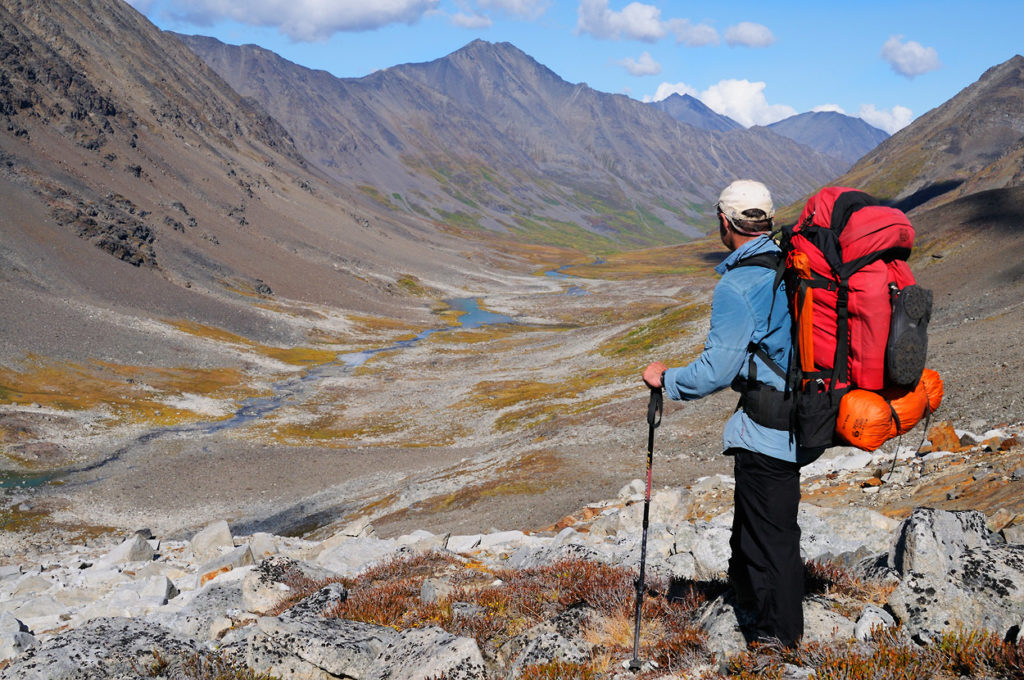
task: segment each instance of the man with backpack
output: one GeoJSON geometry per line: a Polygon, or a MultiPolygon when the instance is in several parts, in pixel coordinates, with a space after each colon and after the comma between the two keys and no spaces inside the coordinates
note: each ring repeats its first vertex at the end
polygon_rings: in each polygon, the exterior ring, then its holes
{"type": "Polygon", "coordinates": [[[716,205],[721,241],[732,253],[714,269],[722,276],[714,289],[709,333],[702,354],[687,366],[671,368],[656,360],[641,375],[650,388],[664,388],[671,400],[695,400],[733,385],[742,395],[739,407],[726,424],[723,435],[724,453],[734,457],[735,502],[729,574],[739,608],[753,618],[747,639],[765,641],[776,640],[787,646],[796,646],[803,633],[802,597],[804,576],[797,516],[800,493],[800,467],[818,457],[823,449],[798,448],[788,426],[790,404],[783,401],[787,380],[778,367],[788,367],[792,350],[791,323],[784,284],[776,284],[775,266],[765,264],[765,257],[777,263],[781,250],[771,238],[774,210],[770,192],[761,182],[738,179],[723,190],[716,205]]]}

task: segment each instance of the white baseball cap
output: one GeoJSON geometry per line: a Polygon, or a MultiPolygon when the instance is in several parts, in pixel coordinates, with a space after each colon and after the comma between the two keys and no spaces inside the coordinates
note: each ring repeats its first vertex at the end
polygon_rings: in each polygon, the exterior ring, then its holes
{"type": "Polygon", "coordinates": [[[760,218],[744,215],[744,211],[755,209],[763,211],[765,219],[774,217],[774,209],[770,192],[766,186],[760,182],[745,179],[735,181],[726,187],[720,194],[717,205],[718,209],[732,222],[739,220],[756,220],[760,218]]]}

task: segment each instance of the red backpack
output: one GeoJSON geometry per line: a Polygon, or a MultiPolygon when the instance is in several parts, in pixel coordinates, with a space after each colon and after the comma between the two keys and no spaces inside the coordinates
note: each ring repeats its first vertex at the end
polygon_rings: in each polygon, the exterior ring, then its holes
{"type": "MultiPolygon", "coordinates": [[[[781,230],[782,259],[777,266],[777,283],[785,278],[793,326],[793,353],[789,370],[768,364],[787,381],[784,411],[799,446],[818,447],[847,443],[872,451],[890,438],[906,432],[941,403],[942,383],[937,373],[924,369],[927,350],[927,326],[931,312],[931,292],[918,286],[906,261],[914,242],[915,230],[901,210],[884,206],[866,193],[843,187],[827,187],[809,198],[796,224],[781,230]]],[[[756,390],[749,385],[741,403],[758,422],[756,390]]],[[[752,259],[747,263],[771,266],[770,262],[752,259]]],[[[755,349],[761,360],[772,361],[755,349]]]]}
{"type": "Polygon", "coordinates": [[[797,391],[797,437],[805,447],[847,442],[871,450],[881,445],[878,435],[882,429],[894,437],[912,428],[927,410],[934,410],[941,400],[942,380],[931,370],[924,381],[928,323],[931,313],[932,293],[918,286],[907,262],[916,235],[913,226],[900,210],[882,205],[866,193],[843,187],[826,187],[810,198],[793,228],[783,230],[783,251],[786,255],[787,282],[794,325],[794,386],[797,391]],[[868,407],[883,403],[884,424],[868,407]],[[915,414],[922,392],[927,403],[915,414]],[[864,440],[865,431],[874,430],[871,440],[864,440]]]}

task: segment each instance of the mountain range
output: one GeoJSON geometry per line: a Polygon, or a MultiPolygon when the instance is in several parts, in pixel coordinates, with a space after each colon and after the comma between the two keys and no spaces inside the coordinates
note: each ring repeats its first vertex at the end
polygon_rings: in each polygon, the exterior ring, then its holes
{"type": "Polygon", "coordinates": [[[711,128],[681,123],[671,113],[621,95],[598,92],[583,84],[570,84],[511,44],[475,41],[454,53],[430,62],[389,67],[359,79],[343,79],[301,67],[257,46],[229,46],[211,38],[178,36],[240,93],[259,101],[289,130],[303,154],[338,181],[359,187],[391,208],[474,229],[487,229],[542,240],[554,229],[562,242],[582,228],[576,242],[594,247],[655,245],[701,235],[714,225],[711,207],[720,188],[737,176],[760,177],[784,203],[792,201],[849,166],[764,128],[751,130],[719,123],[711,128]]]}
{"type": "Polygon", "coordinates": [[[771,130],[830,156],[841,159],[851,165],[880,144],[889,137],[887,133],[866,123],[862,119],[835,112],[823,111],[798,114],[766,126],[771,130]]]}

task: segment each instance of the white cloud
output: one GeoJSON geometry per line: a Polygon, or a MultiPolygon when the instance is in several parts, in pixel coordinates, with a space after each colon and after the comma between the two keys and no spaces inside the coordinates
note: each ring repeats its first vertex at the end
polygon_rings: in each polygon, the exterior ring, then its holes
{"type": "Polygon", "coordinates": [[[376,0],[369,2],[362,0],[253,0],[243,3],[232,0],[171,0],[169,8],[172,15],[198,25],[210,25],[224,18],[255,26],[276,26],[281,33],[296,41],[307,42],[325,41],[337,32],[373,30],[394,23],[414,24],[428,12],[437,8],[440,0],[376,0]]]}
{"type": "Polygon", "coordinates": [[[663,82],[658,87],[653,97],[649,95],[643,97],[643,101],[649,103],[653,101],[660,101],[667,98],[673,94],[688,95],[698,97],[699,93],[696,89],[682,82],[676,83],[671,83],[663,82]]]}
{"type": "Polygon", "coordinates": [[[788,105],[778,104],[769,104],[764,93],[766,82],[751,82],[746,80],[728,79],[713,85],[699,95],[700,100],[716,112],[727,116],[747,127],[754,125],[766,125],[796,114],[796,110],[788,105]]]}
{"type": "Polygon", "coordinates": [[[521,17],[532,19],[538,18],[545,13],[550,5],[550,0],[476,0],[476,4],[483,9],[493,9],[503,11],[521,17]]]}
{"type": "Polygon", "coordinates": [[[580,34],[590,34],[597,38],[606,39],[618,39],[623,38],[641,40],[651,42],[657,41],[666,35],[666,25],[660,20],[660,9],[655,6],[635,2],[631,3],[618,12],[611,10],[608,5],[608,0],[581,0],[578,10],[578,21],[576,31],[580,34]]]}
{"type": "Polygon", "coordinates": [[[902,42],[903,35],[893,35],[886,41],[881,50],[881,56],[898,74],[911,78],[940,68],[941,64],[936,49],[929,47],[925,47],[916,41],[902,42]]]}
{"type": "Polygon", "coordinates": [[[492,26],[493,22],[489,17],[479,14],[468,14],[460,12],[451,16],[451,20],[454,25],[461,28],[474,29],[486,28],[492,26]]]}
{"type": "Polygon", "coordinates": [[[694,24],[687,19],[670,19],[667,23],[668,30],[676,37],[676,43],[692,47],[718,45],[719,37],[717,30],[706,24],[694,24]]]}
{"type": "Polygon", "coordinates": [[[727,116],[747,127],[754,125],[766,125],[797,114],[796,109],[786,105],[768,103],[764,93],[766,83],[732,79],[721,81],[701,92],[684,83],[661,83],[653,96],[643,97],[644,102],[659,101],[673,94],[688,94],[699,99],[710,108],[716,112],[727,116]]]}
{"type": "Polygon", "coordinates": [[[775,42],[775,38],[770,29],[763,25],[751,22],[742,22],[728,28],[724,35],[726,42],[731,46],[763,47],[767,47],[775,42]]]}
{"type": "Polygon", "coordinates": [[[874,105],[866,104],[860,107],[857,116],[861,118],[868,123],[889,133],[893,134],[911,123],[914,117],[912,112],[909,108],[897,105],[888,110],[878,110],[874,105]]]}
{"type": "Polygon", "coordinates": [[[811,109],[812,112],[835,112],[845,114],[845,110],[839,106],[834,104],[825,104],[816,106],[811,109]]]}
{"type": "Polygon", "coordinates": [[[649,52],[645,51],[640,57],[636,59],[628,57],[615,63],[623,66],[631,75],[638,76],[655,75],[661,72],[662,68],[660,64],[654,60],[649,52]]]}

